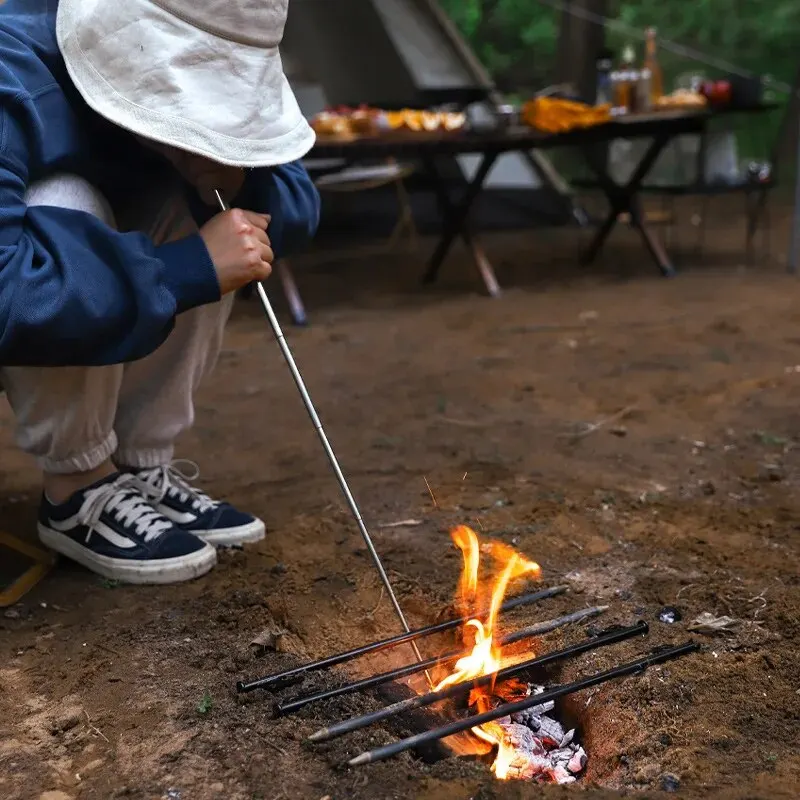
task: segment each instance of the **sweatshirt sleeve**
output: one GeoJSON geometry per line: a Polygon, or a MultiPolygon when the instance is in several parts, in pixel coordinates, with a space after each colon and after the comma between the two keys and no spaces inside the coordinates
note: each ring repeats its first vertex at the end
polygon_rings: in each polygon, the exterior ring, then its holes
{"type": "Polygon", "coordinates": [[[300,162],[294,162],[281,166],[256,169],[249,173],[241,198],[236,202],[245,208],[272,215],[268,231],[276,259],[290,255],[308,243],[316,234],[320,217],[320,196],[312,180],[300,162]]]}
{"type": "Polygon", "coordinates": [[[199,234],[159,248],[141,233],[119,233],[89,213],[50,206],[25,206],[32,154],[30,150],[41,132],[30,116],[17,107],[15,115],[7,108],[0,111],[0,366],[99,366],[135,360],[151,353],[164,341],[173,326],[176,313],[219,299],[219,286],[211,260],[199,234]]]}

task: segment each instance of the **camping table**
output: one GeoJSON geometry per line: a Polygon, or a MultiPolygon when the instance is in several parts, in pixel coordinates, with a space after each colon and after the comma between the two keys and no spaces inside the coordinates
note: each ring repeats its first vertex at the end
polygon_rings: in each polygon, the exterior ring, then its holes
{"type": "Polygon", "coordinates": [[[472,252],[488,293],[496,297],[501,291],[492,266],[469,226],[470,211],[498,157],[506,153],[549,149],[557,147],[575,147],[581,152],[610,204],[609,214],[584,252],[581,260],[588,264],[597,256],[622,213],[628,212],[633,227],[639,232],[649,252],[664,275],[675,274],[669,256],[646,224],[639,197],[641,184],[658,157],[671,140],[684,134],[701,133],[707,124],[718,112],[702,109],[677,109],[617,117],[604,124],[562,133],[546,133],[525,127],[487,132],[397,134],[341,141],[319,139],[312,152],[316,158],[340,158],[348,162],[392,156],[419,159],[429,176],[443,217],[443,227],[439,242],[428,264],[423,280],[427,283],[435,281],[445,258],[457,238],[462,238],[472,252]],[[599,156],[602,146],[617,138],[652,138],[651,142],[627,182],[618,184],[610,175],[604,159],[599,156]],[[454,198],[438,168],[438,160],[468,154],[481,156],[477,171],[465,185],[460,197],[454,198]]]}

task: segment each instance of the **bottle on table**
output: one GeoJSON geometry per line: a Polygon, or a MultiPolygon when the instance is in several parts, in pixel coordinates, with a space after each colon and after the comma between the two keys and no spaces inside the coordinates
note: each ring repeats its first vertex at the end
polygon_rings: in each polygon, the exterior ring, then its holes
{"type": "Polygon", "coordinates": [[[645,56],[643,64],[643,69],[649,71],[650,75],[649,88],[650,101],[654,106],[663,95],[664,91],[663,72],[659,63],[657,51],[657,46],[656,29],[650,26],[645,33],[645,56]]]}
{"type": "Polygon", "coordinates": [[[595,62],[596,76],[596,84],[595,105],[614,104],[613,91],[613,75],[615,74],[612,70],[612,54],[606,50],[602,50],[595,62]]]}
{"type": "Polygon", "coordinates": [[[616,80],[614,86],[614,105],[619,113],[628,113],[636,110],[636,86],[639,78],[635,65],[636,56],[634,48],[629,43],[623,51],[619,69],[616,72],[616,80]]]}
{"type": "Polygon", "coordinates": [[[649,67],[645,66],[641,69],[639,80],[636,89],[637,98],[636,103],[637,111],[643,112],[650,111],[654,105],[654,101],[651,88],[652,84],[652,74],[649,67]]]}

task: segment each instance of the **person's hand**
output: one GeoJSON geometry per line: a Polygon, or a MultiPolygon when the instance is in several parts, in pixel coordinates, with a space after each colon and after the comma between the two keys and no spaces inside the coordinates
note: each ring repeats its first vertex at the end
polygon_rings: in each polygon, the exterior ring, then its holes
{"type": "Polygon", "coordinates": [[[240,209],[233,209],[216,215],[199,230],[205,243],[217,273],[221,294],[235,291],[256,280],[265,280],[271,273],[274,256],[266,230],[270,221],[270,216],[240,209]]]}

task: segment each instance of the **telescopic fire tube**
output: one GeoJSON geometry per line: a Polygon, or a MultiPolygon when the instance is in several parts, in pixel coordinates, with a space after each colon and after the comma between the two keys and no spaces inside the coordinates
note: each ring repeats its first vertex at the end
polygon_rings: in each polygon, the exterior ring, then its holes
{"type": "MultiPolygon", "coordinates": [[[[410,629],[394,592],[393,588],[358,507],[325,432],[295,361],[273,309],[265,288],[261,281],[256,281],[256,289],[264,311],[308,414],[321,442],[325,453],[383,585],[404,631],[408,632],[410,629]]],[[[214,191],[220,210],[226,212],[230,208],[219,190],[214,191]]],[[[415,642],[410,641],[410,645],[418,661],[422,661],[422,656],[415,642]]]]}
{"type": "MultiPolygon", "coordinates": [[[[404,666],[340,686],[306,695],[297,696],[281,703],[275,705],[275,715],[284,716],[296,712],[309,704],[356,692],[361,692],[408,676],[438,665],[452,663],[465,655],[464,650],[459,650],[404,666]]],[[[506,635],[499,640],[498,644],[502,647],[548,633],[562,626],[578,622],[597,616],[608,608],[603,606],[584,609],[556,619],[534,624],[506,635]]]]}
{"type": "Polygon", "coordinates": [[[368,726],[401,713],[434,704],[443,700],[461,695],[475,688],[498,682],[535,668],[576,656],[588,651],[620,642],[638,635],[646,635],[649,629],[646,622],[641,621],[635,625],[592,638],[572,646],[503,668],[496,672],[452,685],[442,690],[416,696],[397,702],[368,714],[348,719],[317,731],[309,737],[309,741],[317,743],[326,741],[368,726]]]}
{"type": "MultiPolygon", "coordinates": [[[[267,689],[284,684],[289,679],[303,675],[307,672],[329,668],[345,662],[371,653],[381,651],[420,638],[454,629],[464,624],[471,617],[466,616],[449,620],[392,637],[306,664],[278,673],[248,682],[237,682],[237,692],[244,693],[259,689],[267,689]]],[[[504,612],[562,594],[568,590],[568,586],[560,585],[507,600],[500,608],[500,612],[504,612]]],[[[439,659],[429,659],[418,663],[420,671],[436,663],[439,659]]],[[[488,617],[489,609],[472,616],[479,618],[488,617]]]]}
{"type": "Polygon", "coordinates": [[[519,701],[503,704],[490,711],[463,719],[457,720],[444,726],[415,735],[361,754],[347,762],[349,766],[358,766],[387,759],[412,748],[456,734],[530,708],[618,678],[643,672],[651,666],[669,661],[697,651],[701,647],[692,640],[683,645],[662,650],[636,660],[555,688],[519,701]]]}

